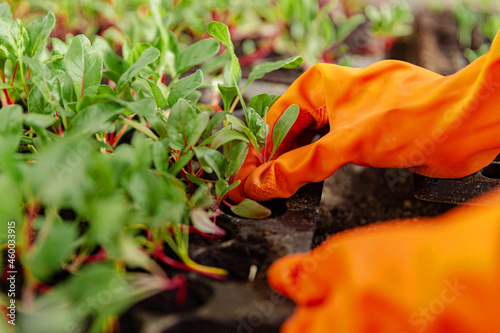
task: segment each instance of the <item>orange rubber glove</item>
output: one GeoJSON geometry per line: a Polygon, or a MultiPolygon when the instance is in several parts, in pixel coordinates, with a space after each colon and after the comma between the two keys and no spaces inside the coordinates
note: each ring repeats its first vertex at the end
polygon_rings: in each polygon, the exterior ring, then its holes
{"type": "Polygon", "coordinates": [[[427,218],[416,221],[411,219],[370,225],[334,235],[317,248],[306,254],[290,255],[278,260],[269,268],[268,277],[270,285],[296,302],[297,306],[294,315],[282,326],[281,333],[500,333],[500,206],[498,202],[499,190],[482,198],[484,204],[489,201],[497,205],[488,207],[468,206],[457,208],[437,218],[427,218]]]}
{"type": "MultiPolygon", "coordinates": [[[[255,151],[251,148],[244,163],[236,178],[242,180],[240,186],[230,193],[231,201],[238,202],[247,197],[261,201],[279,197],[290,197],[305,183],[322,181],[330,176],[342,165],[352,163],[377,167],[406,168],[423,175],[442,178],[454,178],[468,175],[489,164],[500,151],[500,89],[500,38],[496,38],[492,45],[490,52],[455,74],[445,77],[405,62],[390,60],[382,61],[368,67],[359,69],[327,64],[315,65],[295,81],[269,111],[267,121],[271,128],[268,143],[272,146],[271,133],[274,125],[284,111],[292,104],[298,104],[301,110],[297,120],[275,154],[278,158],[261,165],[255,151]],[[325,130],[327,134],[314,143],[301,146],[311,132],[325,130]]],[[[273,151],[269,146],[267,152],[273,151]]]]}

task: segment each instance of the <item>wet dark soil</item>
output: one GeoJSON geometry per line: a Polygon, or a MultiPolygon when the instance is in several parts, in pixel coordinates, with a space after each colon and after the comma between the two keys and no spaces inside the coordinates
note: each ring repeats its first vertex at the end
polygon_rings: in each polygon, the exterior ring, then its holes
{"type": "Polygon", "coordinates": [[[413,191],[413,174],[407,171],[396,169],[378,169],[348,165],[341,168],[330,178],[325,182],[319,216],[313,242],[313,247],[317,246],[331,235],[341,231],[372,223],[402,218],[436,216],[455,206],[447,204],[423,201],[415,198],[413,191]]]}

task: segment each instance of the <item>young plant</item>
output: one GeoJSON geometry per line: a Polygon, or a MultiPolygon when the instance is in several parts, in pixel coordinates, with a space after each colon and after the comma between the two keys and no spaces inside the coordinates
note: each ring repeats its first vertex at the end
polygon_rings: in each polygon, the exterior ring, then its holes
{"type": "MultiPolygon", "coordinates": [[[[229,61],[225,55],[217,56],[220,44],[213,38],[204,39],[188,46],[181,44],[173,34],[158,25],[158,35],[153,43],[124,44],[119,56],[107,40],[97,37],[92,41],[82,34],[64,40],[51,39],[51,51],[45,46],[56,21],[51,12],[25,26],[21,20],[14,21],[8,7],[3,2],[0,6],[0,64],[2,99],[0,114],[0,191],[10,194],[0,201],[0,242],[3,253],[8,254],[10,242],[15,244],[15,250],[6,262],[2,257],[2,283],[6,283],[7,271],[17,270],[16,277],[25,281],[17,292],[20,331],[74,331],[90,325],[89,332],[105,331],[111,317],[118,315],[139,299],[163,290],[177,290],[181,302],[186,279],[177,270],[188,270],[221,280],[228,273],[220,268],[199,265],[189,257],[189,235],[194,232],[215,239],[226,233],[216,223],[220,205],[235,186],[234,178],[251,144],[261,152],[268,137],[265,114],[275,98],[262,94],[251,99],[248,108],[243,101],[239,84],[240,70],[227,27],[217,22],[210,23],[209,30],[228,49],[229,61]],[[211,63],[224,63],[225,84],[219,86],[227,111],[218,111],[209,104],[200,102],[201,88],[207,86],[211,63]],[[247,116],[247,124],[238,120],[229,112],[237,99],[241,100],[247,116]],[[104,302],[89,302],[105,292],[111,296],[104,302]],[[159,265],[168,266],[172,273],[167,274],[159,265]]],[[[255,67],[247,81],[247,85],[274,69],[301,65],[300,56],[274,63],[265,63],[255,67]]],[[[253,217],[267,217],[271,212],[258,204],[247,201],[242,205],[232,207],[234,212],[253,217]]],[[[291,107],[280,120],[282,129],[273,134],[273,147],[278,147],[294,119],[298,107],[291,107]]],[[[4,293],[0,295],[0,305],[5,311],[10,302],[4,293]]]]}
{"type": "Polygon", "coordinates": [[[500,29],[500,15],[498,12],[489,1],[483,1],[478,4],[473,4],[466,2],[461,2],[455,5],[454,10],[454,16],[458,24],[458,36],[460,44],[464,50],[464,56],[471,62],[488,52],[492,41],[500,29]],[[473,40],[472,36],[475,29],[479,32],[483,40],[478,47],[472,45],[473,40]]]}
{"type": "Polygon", "coordinates": [[[412,25],[414,20],[411,10],[407,2],[400,1],[391,5],[387,3],[382,3],[379,8],[372,5],[365,6],[365,13],[369,20],[372,32],[377,36],[390,37],[399,37],[408,35],[412,33],[413,29],[412,25]]]}

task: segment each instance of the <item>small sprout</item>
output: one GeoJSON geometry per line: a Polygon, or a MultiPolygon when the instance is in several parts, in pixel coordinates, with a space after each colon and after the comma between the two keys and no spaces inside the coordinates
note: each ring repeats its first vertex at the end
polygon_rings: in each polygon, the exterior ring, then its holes
{"type": "Polygon", "coordinates": [[[250,266],[248,280],[250,282],[254,282],[258,269],[259,268],[255,265],[253,264],[250,266]]]}

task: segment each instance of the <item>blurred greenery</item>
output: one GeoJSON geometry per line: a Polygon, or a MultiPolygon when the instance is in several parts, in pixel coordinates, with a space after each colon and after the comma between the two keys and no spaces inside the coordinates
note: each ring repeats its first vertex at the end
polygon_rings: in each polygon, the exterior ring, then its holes
{"type": "MultiPolygon", "coordinates": [[[[241,121],[235,127],[231,113],[239,100],[246,107],[242,97],[239,85],[241,74],[239,61],[234,51],[228,26],[214,21],[209,32],[216,38],[206,38],[187,45],[178,40],[174,32],[156,21],[156,36],[149,42],[132,43],[127,38],[119,50],[105,38],[80,34],[61,39],[49,36],[57,28],[59,15],[50,11],[26,24],[20,19],[14,20],[6,2],[0,4],[0,80],[0,188],[6,196],[0,204],[0,240],[2,255],[7,253],[9,234],[7,222],[15,221],[16,257],[2,256],[0,269],[18,267],[18,278],[24,281],[17,291],[19,315],[23,331],[51,332],[76,331],[89,326],[89,332],[99,332],[130,305],[154,292],[184,288],[175,276],[167,276],[158,262],[222,280],[227,272],[221,268],[200,266],[188,257],[189,233],[195,233],[220,238],[226,232],[215,224],[220,205],[231,189],[238,185],[234,178],[252,142],[258,150],[266,143],[255,140],[268,127],[262,119],[277,96],[260,95],[259,113],[249,111],[246,122],[252,124],[251,129],[241,121]],[[145,274],[154,277],[155,284],[136,288],[145,274]],[[220,111],[216,101],[224,98],[231,107],[230,112],[220,111]],[[208,102],[201,101],[202,90],[212,95],[208,102]],[[169,258],[163,251],[167,245],[176,254],[169,258]],[[107,281],[119,281],[117,290],[109,286],[107,281]],[[228,78],[225,89],[218,89],[224,77],[228,78]],[[229,48],[219,55],[220,42],[229,48]],[[229,97],[226,90],[237,91],[229,97]],[[132,268],[143,274],[131,273],[132,268]]],[[[250,74],[253,81],[278,68],[293,68],[301,65],[302,57],[296,57],[256,66],[250,74]]],[[[266,218],[271,212],[257,202],[246,201],[252,212],[245,217],[266,218]]],[[[0,293],[0,305],[4,308],[10,303],[5,293],[0,293]]]]}
{"type": "Polygon", "coordinates": [[[28,22],[43,15],[48,10],[54,12],[58,20],[52,36],[64,39],[67,33],[76,34],[83,33],[91,39],[97,34],[110,41],[115,49],[121,48],[123,44],[135,45],[140,42],[153,43],[160,29],[170,30],[180,42],[190,44],[205,37],[209,21],[217,20],[228,26],[243,65],[256,63],[273,54],[288,56],[299,54],[305,58],[304,66],[308,67],[317,62],[327,62],[340,61],[348,56],[349,47],[344,41],[355,30],[361,28],[365,22],[369,24],[373,35],[385,38],[402,36],[411,33],[413,17],[405,1],[386,0],[380,7],[368,6],[366,13],[364,9],[371,1],[358,0],[354,1],[338,0],[319,1],[315,0],[296,1],[292,0],[277,0],[272,2],[265,0],[248,1],[236,0],[212,0],[206,1],[184,0],[126,0],[122,1],[104,0],[95,1],[83,0],[57,0],[51,1],[29,0],[7,0],[15,8],[14,15],[28,22]]]}

